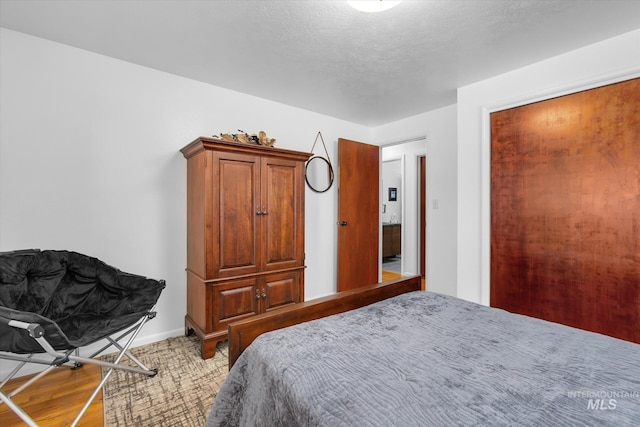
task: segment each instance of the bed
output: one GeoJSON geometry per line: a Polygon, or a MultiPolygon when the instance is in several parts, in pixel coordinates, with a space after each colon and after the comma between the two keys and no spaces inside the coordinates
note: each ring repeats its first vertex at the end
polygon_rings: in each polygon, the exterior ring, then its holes
{"type": "Polygon", "coordinates": [[[585,331],[480,305],[448,296],[415,290],[415,281],[400,281],[361,289],[239,324],[230,336],[230,352],[236,352],[228,377],[216,397],[207,420],[207,426],[391,426],[464,425],[640,425],[640,345],[585,331]],[[377,302],[370,303],[376,292],[388,292],[377,302]],[[264,334],[255,328],[276,329],[264,334]],[[319,319],[327,311],[332,315],[319,319]]]}

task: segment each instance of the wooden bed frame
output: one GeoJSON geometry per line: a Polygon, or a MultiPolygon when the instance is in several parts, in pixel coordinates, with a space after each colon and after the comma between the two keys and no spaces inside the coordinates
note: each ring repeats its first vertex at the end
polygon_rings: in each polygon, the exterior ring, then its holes
{"type": "Polygon", "coordinates": [[[355,309],[405,293],[421,290],[421,276],[411,276],[404,278],[366,286],[296,304],[229,324],[228,328],[229,350],[229,370],[240,355],[260,334],[355,309]]]}

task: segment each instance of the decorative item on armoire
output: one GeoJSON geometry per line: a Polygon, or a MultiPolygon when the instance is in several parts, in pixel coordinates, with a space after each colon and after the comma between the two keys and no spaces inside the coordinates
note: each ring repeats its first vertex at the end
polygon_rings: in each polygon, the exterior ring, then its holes
{"type": "Polygon", "coordinates": [[[314,156],[307,161],[305,168],[305,181],[311,190],[317,193],[323,193],[329,190],[333,183],[334,177],[334,173],[326,146],[320,131],[317,134],[311,150],[312,154],[319,137],[325,150],[326,158],[319,156],[314,156]]]}
{"type": "Polygon", "coordinates": [[[220,136],[216,135],[212,137],[221,139],[225,141],[234,142],[239,142],[248,144],[252,144],[272,147],[275,143],[276,139],[267,137],[266,132],[260,130],[258,134],[249,134],[242,130],[238,129],[239,133],[235,134],[229,133],[221,133],[220,136]]]}

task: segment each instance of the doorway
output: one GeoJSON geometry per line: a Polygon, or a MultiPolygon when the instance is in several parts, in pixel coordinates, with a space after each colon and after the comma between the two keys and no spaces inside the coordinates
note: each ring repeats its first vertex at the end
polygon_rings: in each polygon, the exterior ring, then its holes
{"type": "Polygon", "coordinates": [[[411,140],[381,146],[381,159],[380,220],[380,269],[382,278],[389,277],[388,273],[401,275],[419,274],[425,277],[426,253],[427,242],[426,223],[426,165],[427,146],[425,136],[411,140]],[[389,245],[398,244],[396,235],[399,235],[399,249],[390,249],[389,245]]]}
{"type": "Polygon", "coordinates": [[[402,209],[403,199],[402,170],[402,159],[394,159],[382,162],[382,208],[381,212],[382,230],[382,271],[391,273],[402,274],[401,262],[402,252],[402,209]]]}

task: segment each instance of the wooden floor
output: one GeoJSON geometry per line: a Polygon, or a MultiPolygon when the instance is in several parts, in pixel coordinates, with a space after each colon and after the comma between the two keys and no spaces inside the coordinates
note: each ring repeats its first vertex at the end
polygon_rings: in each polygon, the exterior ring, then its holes
{"type": "MultiPolygon", "coordinates": [[[[403,277],[402,274],[401,274],[394,272],[383,270],[382,271],[382,279],[383,283],[385,281],[397,279],[403,277]]],[[[426,285],[425,280],[426,279],[422,278],[422,291],[426,290],[426,285]]]]}
{"type": "MultiPolygon", "coordinates": [[[[69,426],[101,379],[101,369],[97,365],[87,365],[77,370],[72,370],[67,367],[60,367],[19,394],[13,400],[19,405],[40,425],[44,427],[54,427],[69,426]]],[[[101,391],[80,421],[79,426],[103,426],[104,420],[102,396],[101,391]]],[[[24,426],[25,425],[5,404],[0,404],[0,427],[24,426]]],[[[28,376],[14,379],[2,389],[7,393],[16,388],[26,381],[28,376]]],[[[392,280],[403,276],[400,274],[388,271],[382,271],[382,281],[392,280]]],[[[423,278],[421,287],[425,290],[425,282],[423,278]]]]}
{"type": "MultiPolygon", "coordinates": [[[[73,370],[66,366],[57,368],[12,398],[30,416],[41,426],[53,427],[70,426],[73,421],[101,379],[101,368],[96,365],[85,364],[81,369],[73,370]]],[[[92,426],[103,426],[104,421],[102,398],[102,392],[100,392],[81,420],[78,425],[87,427],[92,426]]],[[[0,426],[4,427],[25,426],[25,423],[4,404],[0,404],[0,426]]],[[[3,389],[4,393],[8,393],[21,385],[31,376],[30,375],[11,380],[3,389]]]]}

